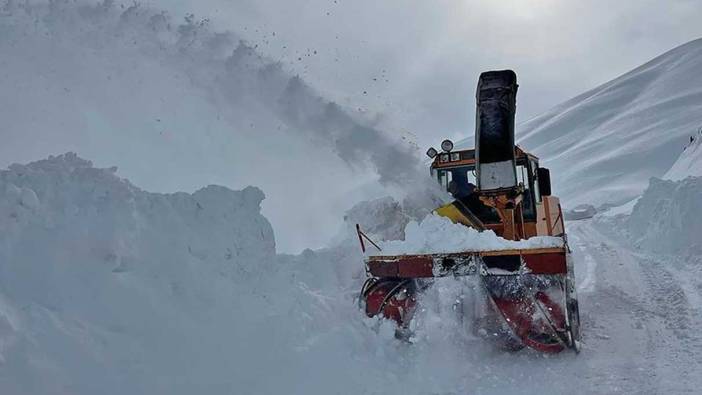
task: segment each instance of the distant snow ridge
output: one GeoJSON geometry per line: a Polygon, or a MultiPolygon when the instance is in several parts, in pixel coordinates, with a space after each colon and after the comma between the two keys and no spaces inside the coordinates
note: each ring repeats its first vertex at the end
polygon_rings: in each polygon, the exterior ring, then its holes
{"type": "MultiPolygon", "coordinates": [[[[542,165],[552,168],[553,191],[560,196],[565,207],[573,207],[584,202],[598,206],[605,203],[623,203],[639,195],[646,187],[650,177],[661,177],[675,162],[690,133],[702,124],[702,57],[702,38],[678,47],[615,79],[559,105],[539,116],[518,125],[517,138],[519,144],[542,159],[542,165]]],[[[471,138],[461,145],[469,145],[471,138]]]]}
{"type": "Polygon", "coordinates": [[[545,159],[544,164],[553,168],[553,180],[556,192],[561,194],[564,203],[570,207],[582,203],[623,203],[641,193],[652,176],[661,177],[675,161],[690,132],[702,123],[702,64],[702,38],[680,46],[660,56],[620,77],[564,103],[544,114],[520,125],[518,138],[520,144],[545,159]]]}
{"type": "Polygon", "coordinates": [[[652,178],[649,186],[636,204],[627,222],[628,230],[640,247],[655,252],[677,254],[702,254],[702,223],[699,218],[702,211],[702,177],[688,177],[679,181],[664,180],[652,178]]]}

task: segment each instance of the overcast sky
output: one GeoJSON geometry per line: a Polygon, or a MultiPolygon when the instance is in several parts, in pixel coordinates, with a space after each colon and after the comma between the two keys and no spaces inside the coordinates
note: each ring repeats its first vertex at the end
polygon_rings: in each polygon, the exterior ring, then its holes
{"type": "Polygon", "coordinates": [[[378,120],[386,129],[415,133],[421,146],[438,142],[445,136],[456,138],[472,135],[475,84],[479,73],[487,69],[512,68],[517,72],[520,84],[518,100],[518,119],[525,120],[563,101],[609,80],[678,45],[702,36],[702,0],[557,1],[553,0],[413,0],[151,0],[154,4],[179,13],[194,12],[197,16],[209,18],[216,27],[235,30],[266,54],[285,63],[290,70],[300,74],[326,96],[378,120]]]}
{"type": "MultiPolygon", "coordinates": [[[[287,70],[301,76],[327,99],[333,100],[372,121],[384,132],[414,136],[422,151],[430,145],[437,146],[443,138],[472,138],[474,130],[475,85],[481,71],[510,68],[517,72],[519,83],[517,120],[526,120],[564,101],[610,80],[677,46],[702,36],[702,0],[591,0],[585,1],[521,0],[143,0],[142,4],[166,10],[175,20],[193,12],[197,18],[208,18],[214,31],[232,30],[263,54],[282,63],[287,70]]],[[[297,252],[306,247],[322,247],[339,226],[344,211],[354,202],[387,193],[373,185],[351,197],[320,181],[318,201],[302,198],[312,209],[306,210],[298,203],[294,212],[279,205],[280,189],[284,187],[294,199],[306,195],[309,185],[298,180],[288,184],[258,180],[272,177],[263,168],[251,169],[256,184],[270,196],[263,204],[263,213],[270,218],[276,230],[279,251],[297,252]]],[[[341,159],[332,152],[327,152],[328,162],[316,158],[308,163],[311,171],[335,180],[349,177],[341,159]]],[[[239,189],[247,178],[217,181],[239,189]]],[[[241,157],[231,155],[232,166],[240,165],[241,157]]],[[[353,174],[356,179],[372,178],[373,174],[353,174]]],[[[301,172],[303,167],[287,168],[292,173],[301,172]]],[[[292,141],[279,141],[281,147],[292,141]]]]}
{"type": "MultiPolygon", "coordinates": [[[[476,81],[481,71],[512,67],[519,75],[518,119],[525,120],[561,102],[616,77],[666,51],[702,35],[702,0],[654,1],[607,1],[425,0],[142,0],[141,4],[166,11],[175,21],[189,13],[211,20],[212,32],[233,31],[270,59],[279,60],[286,70],[301,76],[323,96],[376,123],[381,133],[372,132],[342,139],[322,128],[275,128],[273,110],[221,118],[219,104],[202,100],[212,87],[198,83],[207,78],[178,79],[179,73],[192,71],[189,67],[202,67],[202,73],[221,71],[221,63],[181,63],[160,58],[144,35],[141,49],[120,46],[120,35],[92,49],[90,40],[58,41],[61,51],[42,50],[43,38],[31,36],[41,30],[4,30],[3,62],[5,102],[1,134],[12,144],[1,145],[0,166],[28,161],[72,150],[102,166],[118,165],[121,174],[147,190],[164,192],[192,191],[211,182],[238,189],[251,185],[260,186],[268,196],[261,207],[275,228],[279,251],[294,252],[324,246],[340,226],[345,211],[358,201],[395,192],[378,184],[379,174],[398,173],[411,161],[403,149],[393,151],[383,133],[414,135],[420,147],[435,146],[446,136],[455,140],[473,136],[476,81]],[[252,167],[250,157],[261,144],[276,152],[275,159],[252,167]],[[120,84],[102,82],[104,69],[120,71],[120,84]],[[178,136],[166,144],[149,131],[161,130],[170,121],[166,136],[178,136]],[[280,180],[281,169],[294,176],[280,180]],[[246,116],[256,120],[257,129],[245,120],[246,116]],[[356,150],[372,152],[370,156],[358,155],[356,150]],[[310,131],[316,139],[297,133],[310,131]],[[129,147],[129,155],[124,155],[119,148],[129,147]],[[29,45],[15,45],[23,39],[29,45]]],[[[88,31],[98,27],[87,12],[88,31]]],[[[118,0],[113,4],[127,8],[132,0],[118,0]]],[[[226,102],[223,109],[236,110],[237,102],[226,102]]],[[[240,96],[259,96],[242,88],[240,96]]],[[[8,14],[2,20],[13,26],[8,14]]],[[[83,0],[94,5],[100,0],[83,0]]]]}

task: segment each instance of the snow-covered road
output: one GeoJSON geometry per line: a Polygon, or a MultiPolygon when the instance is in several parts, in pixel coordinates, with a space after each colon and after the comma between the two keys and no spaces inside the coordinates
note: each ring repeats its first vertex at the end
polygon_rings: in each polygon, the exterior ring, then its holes
{"type": "Polygon", "coordinates": [[[692,260],[681,257],[650,254],[632,248],[621,238],[611,233],[615,228],[604,222],[585,220],[568,223],[570,242],[575,258],[584,335],[584,350],[578,358],[580,369],[573,372],[576,392],[597,393],[694,393],[702,384],[702,337],[698,332],[702,326],[702,316],[699,301],[702,294],[702,284],[699,279],[700,270],[692,260]]]}
{"type": "Polygon", "coordinates": [[[583,202],[595,206],[644,194],[616,210],[632,214],[625,220],[602,216],[566,224],[574,257],[583,333],[583,352],[543,355],[528,349],[515,353],[502,351],[472,333],[467,311],[476,278],[440,278],[422,295],[413,345],[396,340],[392,324],[366,318],[356,302],[365,275],[353,223],[387,241],[405,239],[405,224],[422,217],[437,203],[408,193],[391,193],[380,185],[415,185],[416,174],[427,174],[408,132],[380,131],[370,113],[330,102],[280,61],[266,58],[234,32],[217,32],[191,14],[183,21],[157,9],[108,1],[0,1],[0,114],[2,134],[0,180],[0,394],[364,394],[661,394],[702,393],[702,199],[700,171],[702,139],[686,142],[702,123],[702,40],[693,41],[519,126],[518,141],[554,170],[553,187],[567,209],[583,202]],[[25,165],[11,165],[71,150],[96,160],[101,169],[72,153],[25,165]],[[313,248],[298,255],[281,254],[297,245],[313,248]],[[400,202],[391,197],[357,203],[387,193],[409,197],[400,202]],[[193,193],[154,193],[146,191],[198,190],[193,193]],[[332,235],[344,224],[350,236],[332,235]],[[665,175],[676,182],[649,177],[665,175]]]}
{"type": "MultiPolygon", "coordinates": [[[[423,294],[420,301],[427,312],[419,319],[415,344],[409,346],[397,344],[388,336],[371,334],[362,328],[345,328],[348,332],[375,344],[377,355],[359,354],[360,367],[355,363],[343,363],[350,372],[368,366],[364,388],[378,388],[378,393],[435,394],[508,394],[512,393],[545,394],[665,394],[696,393],[702,386],[702,365],[700,361],[702,317],[699,300],[702,296],[699,259],[647,253],[632,246],[620,233],[621,225],[602,218],[569,222],[567,226],[575,261],[583,331],[583,349],[579,355],[567,351],[557,355],[544,355],[528,350],[513,353],[500,351],[471,334],[450,310],[452,301],[459,295],[471,296],[462,280],[443,279],[423,294]]],[[[362,344],[355,344],[352,349],[363,350],[362,344]]]]}

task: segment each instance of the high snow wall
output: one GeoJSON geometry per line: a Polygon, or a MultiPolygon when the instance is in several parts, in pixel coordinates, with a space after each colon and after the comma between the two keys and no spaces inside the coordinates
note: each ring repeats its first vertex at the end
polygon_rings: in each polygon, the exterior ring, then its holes
{"type": "Polygon", "coordinates": [[[637,202],[627,222],[628,230],[635,240],[636,244],[642,248],[655,252],[677,254],[702,254],[702,224],[700,217],[702,210],[702,177],[688,177],[679,181],[664,180],[652,178],[648,187],[642,196],[637,202]]]}
{"type": "Polygon", "coordinates": [[[275,255],[275,242],[271,225],[260,213],[260,205],[264,198],[263,192],[252,186],[238,192],[212,185],[192,193],[157,194],[143,191],[115,175],[116,168],[104,169],[94,168],[90,162],[70,153],[23,165],[16,164],[0,172],[0,216],[3,220],[3,230],[0,239],[7,248],[2,251],[2,281],[7,289],[14,288],[12,278],[38,264],[70,269],[73,264],[88,263],[98,265],[115,273],[126,273],[153,265],[185,265],[195,262],[212,267],[224,274],[231,275],[254,272],[258,265],[269,264],[275,255]],[[43,245],[35,249],[31,245],[43,245]]]}
{"type": "Polygon", "coordinates": [[[242,284],[255,283],[274,266],[276,244],[270,223],[259,213],[264,194],[253,186],[238,192],[212,185],[192,193],[161,194],[145,192],[115,175],[115,169],[94,168],[91,163],[71,153],[24,165],[14,165],[0,172],[0,356],[0,394],[63,393],[173,393],[180,385],[184,394],[206,389],[210,375],[217,375],[219,353],[212,351],[228,338],[221,330],[235,333],[233,316],[240,301],[242,284]]]}

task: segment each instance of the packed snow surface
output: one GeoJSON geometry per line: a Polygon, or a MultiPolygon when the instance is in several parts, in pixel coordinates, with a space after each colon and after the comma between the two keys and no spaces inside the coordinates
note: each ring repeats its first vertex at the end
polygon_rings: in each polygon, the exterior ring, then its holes
{"type": "Polygon", "coordinates": [[[518,249],[560,247],[564,245],[563,238],[547,236],[533,237],[527,240],[513,241],[499,237],[492,230],[478,231],[460,224],[453,223],[450,219],[433,214],[424,218],[421,222],[413,221],[409,222],[405,229],[405,240],[386,241],[380,244],[383,255],[446,253],[469,251],[480,251],[518,249]]]}

